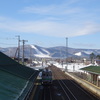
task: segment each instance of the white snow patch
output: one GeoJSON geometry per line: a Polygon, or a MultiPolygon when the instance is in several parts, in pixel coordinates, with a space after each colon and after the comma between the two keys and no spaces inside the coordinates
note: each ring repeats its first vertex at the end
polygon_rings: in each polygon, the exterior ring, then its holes
{"type": "Polygon", "coordinates": [[[33,45],[30,46],[36,50],[37,48],[33,45]]]}
{"type": "MultiPolygon", "coordinates": [[[[46,58],[50,58],[49,54],[45,55],[47,54],[44,54],[40,51],[33,45],[30,46],[35,49],[37,53],[38,54],[33,54],[37,57],[46,58]]],[[[50,53],[46,50],[42,49],[44,51],[48,53],[50,53]]]]}
{"type": "Polygon", "coordinates": [[[43,51],[50,55],[50,53],[46,50],[42,48],[43,51]]]}
{"type": "Polygon", "coordinates": [[[72,72],[75,71],[73,72],[78,71],[80,71],[80,69],[86,67],[90,65],[85,65],[82,63],[69,63],[66,65],[67,64],[63,64],[63,67],[61,64],[57,63],[53,64],[59,68],[63,69],[64,71],[67,67],[67,70],[72,72]]]}
{"type": "Polygon", "coordinates": [[[90,54],[94,51],[84,51],[84,53],[89,54],[90,54]]]}
{"type": "Polygon", "coordinates": [[[81,52],[77,52],[79,53],[76,53],[73,55],[80,56],[83,54],[81,52]]]}
{"type": "Polygon", "coordinates": [[[36,57],[45,58],[50,58],[50,56],[49,55],[41,54],[35,54],[36,57]]]}

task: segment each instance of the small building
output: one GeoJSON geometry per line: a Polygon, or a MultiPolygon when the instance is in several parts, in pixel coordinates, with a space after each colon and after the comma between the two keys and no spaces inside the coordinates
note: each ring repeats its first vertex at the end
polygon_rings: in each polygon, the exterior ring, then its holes
{"type": "MultiPolygon", "coordinates": [[[[87,77],[89,76],[89,81],[94,84],[98,86],[100,86],[100,66],[88,66],[90,67],[81,68],[81,71],[82,69],[85,73],[89,73],[87,75],[87,77]]],[[[87,78],[87,79],[88,79],[88,78],[87,78]]]]}

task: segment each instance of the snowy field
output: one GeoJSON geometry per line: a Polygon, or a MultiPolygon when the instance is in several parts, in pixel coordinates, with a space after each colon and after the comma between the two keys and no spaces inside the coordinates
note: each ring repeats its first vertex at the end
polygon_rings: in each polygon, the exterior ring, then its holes
{"type": "MultiPolygon", "coordinates": [[[[75,71],[79,71],[80,67],[81,68],[87,67],[87,65],[85,65],[82,63],[71,63],[60,65],[62,64],[56,63],[53,65],[57,66],[57,67],[62,69],[63,70],[67,69],[67,70],[72,72],[75,71]]],[[[88,66],[89,66],[89,65],[88,64],[88,66]]]]}
{"type": "MultiPolygon", "coordinates": [[[[83,71],[79,69],[86,67],[94,65],[92,64],[86,65],[83,63],[71,63],[60,65],[62,64],[55,62],[57,63],[52,64],[56,66],[58,66],[56,67],[63,69],[61,70],[66,70],[66,68],[68,72],[69,71],[74,72],[72,71],[76,72],[74,71],[78,71],[82,72],[83,71]]],[[[99,65],[95,62],[94,66],[98,66],[99,65]]]]}
{"type": "Polygon", "coordinates": [[[36,70],[43,69],[46,67],[49,67],[47,66],[52,64],[59,68],[63,70],[64,70],[68,69],[66,70],[71,72],[75,71],[73,72],[77,71],[81,71],[79,69],[89,66],[91,65],[86,65],[82,63],[70,63],[61,65],[60,63],[54,62],[50,62],[46,64],[44,63],[42,67],[42,64],[34,67],[32,66],[28,66],[36,70]]]}

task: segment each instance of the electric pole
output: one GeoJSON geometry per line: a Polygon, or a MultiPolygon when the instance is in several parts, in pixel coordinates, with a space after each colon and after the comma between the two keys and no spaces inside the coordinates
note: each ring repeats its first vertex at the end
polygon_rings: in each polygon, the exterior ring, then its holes
{"type": "Polygon", "coordinates": [[[65,70],[69,69],[68,68],[68,60],[67,62],[68,56],[68,38],[66,36],[66,65],[65,70]]]}
{"type": "Polygon", "coordinates": [[[18,37],[18,62],[19,64],[20,56],[20,36],[19,35],[15,37],[18,37]]]}
{"type": "Polygon", "coordinates": [[[22,60],[23,66],[24,64],[24,48],[25,42],[28,42],[28,40],[21,40],[21,41],[23,44],[23,51],[22,60]]]}

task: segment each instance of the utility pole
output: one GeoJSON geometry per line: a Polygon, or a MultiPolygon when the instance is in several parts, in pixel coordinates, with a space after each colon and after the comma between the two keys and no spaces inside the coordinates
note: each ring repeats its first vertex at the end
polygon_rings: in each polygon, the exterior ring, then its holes
{"type": "Polygon", "coordinates": [[[19,64],[20,56],[20,36],[19,35],[15,37],[18,37],[18,62],[19,64]]]}
{"type": "Polygon", "coordinates": [[[68,66],[68,61],[67,63],[68,55],[68,38],[66,36],[66,65],[65,70],[67,70],[68,66]]]}
{"type": "Polygon", "coordinates": [[[23,51],[22,60],[23,66],[24,64],[24,48],[25,42],[28,42],[28,40],[21,40],[21,41],[23,44],[23,51]]]}
{"type": "Polygon", "coordinates": [[[30,63],[32,63],[32,49],[30,45],[30,63]]]}

